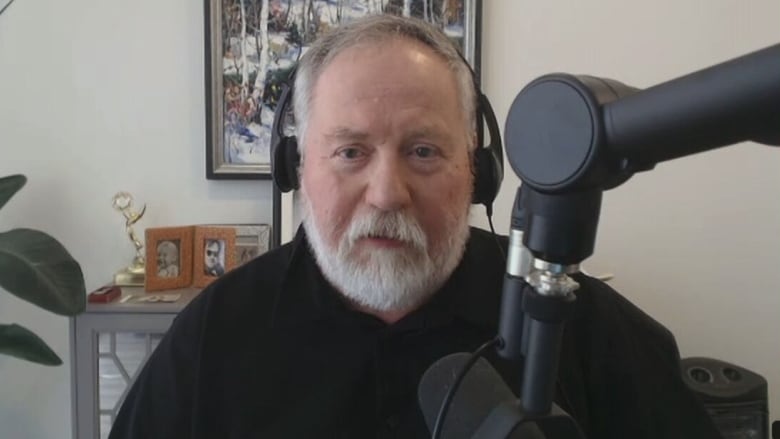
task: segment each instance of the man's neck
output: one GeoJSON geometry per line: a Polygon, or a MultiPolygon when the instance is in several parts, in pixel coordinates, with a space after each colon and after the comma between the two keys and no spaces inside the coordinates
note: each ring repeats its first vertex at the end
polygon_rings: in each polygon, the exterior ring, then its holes
{"type": "Polygon", "coordinates": [[[356,310],[366,314],[374,316],[386,324],[391,325],[402,319],[416,309],[418,307],[412,307],[407,309],[399,310],[382,311],[373,309],[352,302],[352,307],[356,310]]]}

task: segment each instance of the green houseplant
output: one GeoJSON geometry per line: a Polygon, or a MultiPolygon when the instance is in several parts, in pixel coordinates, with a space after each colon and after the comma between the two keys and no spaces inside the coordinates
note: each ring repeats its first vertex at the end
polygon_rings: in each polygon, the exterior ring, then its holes
{"type": "MultiPolygon", "coordinates": [[[[82,312],[86,306],[85,285],[83,275],[79,265],[62,245],[55,239],[42,231],[21,228],[0,233],[0,288],[53,313],[70,316],[82,312]]],[[[59,365],[63,362],[42,339],[29,330],[17,324],[0,324],[0,353],[47,365],[59,365]]],[[[27,180],[24,175],[14,175],[0,178],[0,210],[11,197],[23,187],[27,180]]],[[[1,16],[15,0],[9,0],[0,10],[1,16]]]]}
{"type": "MultiPolygon", "coordinates": [[[[85,284],[81,268],[60,242],[43,232],[25,228],[18,228],[0,234],[0,287],[22,299],[51,312],[61,315],[71,316],[82,312],[86,305],[85,284]]],[[[44,341],[32,332],[17,324],[0,324],[0,353],[47,365],[59,365],[63,362],[44,341]]],[[[0,178],[0,210],[11,197],[23,187],[27,180],[24,175],[14,175],[0,178]]]]}

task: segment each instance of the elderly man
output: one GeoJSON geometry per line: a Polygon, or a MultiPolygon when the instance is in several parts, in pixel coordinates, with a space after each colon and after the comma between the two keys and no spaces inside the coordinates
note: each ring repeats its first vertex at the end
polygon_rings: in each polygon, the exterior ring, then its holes
{"type": "MultiPolygon", "coordinates": [[[[436,360],[450,353],[471,350],[496,335],[506,241],[467,225],[473,187],[472,160],[475,145],[474,88],[469,71],[444,33],[415,20],[380,15],[343,25],[313,44],[299,64],[295,87],[295,108],[302,162],[300,172],[304,222],[293,241],[218,279],[180,314],[129,393],[112,431],[111,438],[314,438],[425,437],[429,434],[415,398],[421,374],[436,360]]],[[[590,438],[706,438],[718,436],[704,411],[679,377],[676,347],[663,328],[603,284],[581,275],[578,308],[565,332],[555,401],[571,414],[590,438]]],[[[503,362],[492,353],[487,356],[510,384],[518,381],[515,366],[503,362]]]]}

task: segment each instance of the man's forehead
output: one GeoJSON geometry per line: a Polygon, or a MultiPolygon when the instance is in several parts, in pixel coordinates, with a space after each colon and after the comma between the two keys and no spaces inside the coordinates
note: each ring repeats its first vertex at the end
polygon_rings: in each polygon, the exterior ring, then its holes
{"type": "MultiPolygon", "coordinates": [[[[351,126],[338,125],[327,130],[324,134],[325,140],[335,140],[361,142],[369,140],[372,135],[371,131],[358,128],[351,126]]],[[[443,127],[437,127],[436,125],[427,123],[421,120],[419,124],[405,126],[404,133],[406,137],[429,137],[441,134],[443,127]]]]}
{"type": "MultiPolygon", "coordinates": [[[[340,50],[327,60],[320,73],[319,78],[358,72],[368,71],[371,66],[382,66],[386,69],[388,64],[392,66],[396,61],[404,60],[394,66],[401,72],[417,72],[412,68],[416,65],[425,66],[421,71],[426,72],[429,68],[437,65],[446,69],[454,76],[445,58],[436,52],[432,48],[421,42],[413,39],[401,36],[388,36],[387,38],[367,40],[358,42],[340,50]]],[[[319,79],[315,87],[320,84],[319,79]]]]}
{"type": "Polygon", "coordinates": [[[354,41],[353,43],[342,46],[334,51],[324,59],[324,67],[325,69],[339,59],[343,60],[368,55],[376,55],[380,57],[387,56],[388,53],[396,51],[413,51],[419,54],[424,54],[432,56],[445,62],[445,59],[426,44],[420,41],[410,37],[399,35],[386,35],[369,38],[364,38],[354,41]]]}
{"type": "Polygon", "coordinates": [[[387,50],[383,47],[381,55],[375,50],[358,52],[348,49],[326,66],[315,82],[312,92],[312,103],[314,108],[321,107],[326,111],[332,111],[340,106],[352,106],[360,104],[381,105],[389,105],[393,104],[410,105],[423,102],[427,105],[448,105],[443,100],[457,99],[458,93],[457,81],[455,75],[443,61],[429,54],[415,54],[416,48],[398,48],[394,50],[387,50]]]}

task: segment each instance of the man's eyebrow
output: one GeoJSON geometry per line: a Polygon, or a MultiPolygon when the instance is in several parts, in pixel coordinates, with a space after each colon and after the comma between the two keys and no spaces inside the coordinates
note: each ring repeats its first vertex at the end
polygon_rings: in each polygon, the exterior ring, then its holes
{"type": "Polygon", "coordinates": [[[351,127],[337,127],[324,135],[329,140],[346,140],[354,142],[359,142],[364,141],[369,138],[369,134],[367,132],[356,130],[351,127]]]}
{"type": "Polygon", "coordinates": [[[422,138],[434,138],[441,137],[447,133],[432,126],[422,126],[417,128],[411,129],[406,135],[406,137],[411,139],[422,138]]]}

